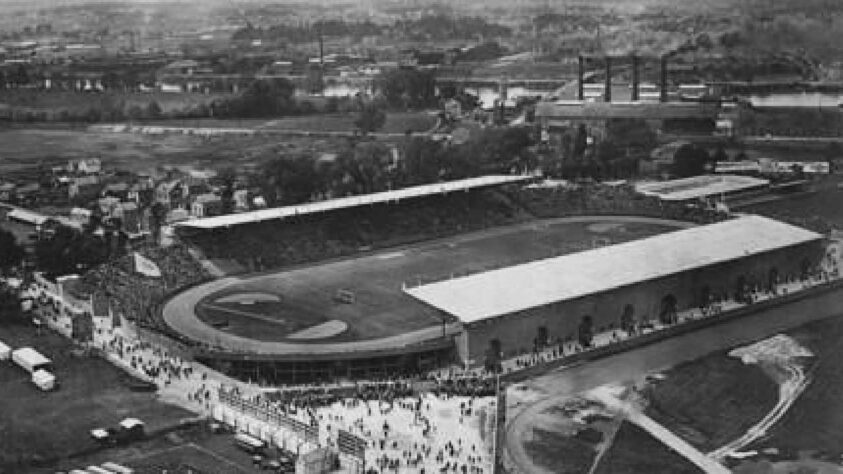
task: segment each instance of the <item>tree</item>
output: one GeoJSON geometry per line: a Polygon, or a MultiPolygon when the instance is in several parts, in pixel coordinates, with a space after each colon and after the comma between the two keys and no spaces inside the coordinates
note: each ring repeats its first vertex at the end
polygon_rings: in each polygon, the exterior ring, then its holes
{"type": "Polygon", "coordinates": [[[340,154],[338,158],[338,171],[342,176],[342,183],[339,194],[365,194],[385,190],[393,184],[392,153],[384,144],[377,142],[363,142],[340,154]]]}
{"type": "Polygon", "coordinates": [[[162,110],[158,102],[153,100],[154,101],[149,102],[147,106],[146,113],[148,118],[156,119],[160,117],[162,113],[162,110]]]}
{"type": "Polygon", "coordinates": [[[160,234],[161,228],[165,222],[167,213],[167,208],[160,202],[155,202],[150,209],[150,222],[151,236],[154,243],[160,242],[160,234]]]}
{"type": "Polygon", "coordinates": [[[434,72],[403,68],[383,73],[376,82],[380,90],[391,107],[403,109],[410,108],[430,107],[436,105],[435,82],[434,72]]]}
{"type": "Polygon", "coordinates": [[[279,157],[270,161],[264,165],[260,183],[264,196],[270,205],[286,205],[297,204],[309,201],[314,195],[322,189],[323,178],[317,174],[313,160],[309,157],[279,157]]]}
{"type": "Polygon", "coordinates": [[[692,144],[687,144],[680,147],[675,153],[672,168],[672,174],[679,178],[695,176],[705,173],[706,164],[711,160],[706,150],[692,144]]]}
{"type": "Polygon", "coordinates": [[[25,250],[16,240],[15,236],[10,232],[0,228],[0,270],[5,270],[19,265],[22,261],[25,255],[25,250]]]}
{"type": "Polygon", "coordinates": [[[593,318],[589,315],[584,315],[578,327],[578,341],[581,346],[586,348],[591,346],[592,344],[594,334],[593,333],[593,318]]]}
{"type": "Polygon", "coordinates": [[[454,148],[458,155],[462,155],[462,161],[458,158],[453,162],[459,167],[451,169],[459,176],[452,176],[456,178],[486,173],[506,173],[516,170],[533,169],[536,165],[537,159],[531,148],[533,142],[529,129],[517,127],[486,128],[464,144],[454,148]]]}
{"type": "Polygon", "coordinates": [[[444,152],[440,143],[425,137],[410,137],[405,141],[402,151],[402,185],[412,185],[437,182],[448,167],[444,157],[444,152]]]}
{"type": "Polygon", "coordinates": [[[220,170],[218,178],[222,184],[221,198],[222,210],[223,215],[233,213],[235,205],[233,197],[234,193],[234,187],[236,179],[236,173],[233,168],[227,167],[220,170]]]}
{"type": "Polygon", "coordinates": [[[38,241],[35,247],[35,253],[39,267],[49,273],[59,275],[79,272],[83,270],[104,262],[107,257],[107,251],[102,239],[95,235],[83,234],[63,225],[55,225],[52,236],[38,241]]]}
{"type": "Polygon", "coordinates": [[[584,156],[587,147],[588,141],[587,143],[588,133],[585,124],[580,124],[577,128],[576,134],[574,139],[572,151],[572,158],[575,160],[581,160],[584,156]]]}
{"type": "Polygon", "coordinates": [[[359,113],[354,123],[363,136],[376,131],[383,127],[386,121],[386,113],[375,102],[367,102],[363,107],[359,113]]]}
{"type": "Polygon", "coordinates": [[[272,117],[296,112],[296,106],[293,97],[295,87],[293,83],[283,78],[254,80],[240,96],[225,100],[213,102],[212,108],[214,116],[243,117],[272,117]]]}
{"type": "Polygon", "coordinates": [[[719,146],[712,157],[712,161],[716,162],[724,162],[729,161],[729,157],[725,150],[724,146],[719,146]]]}

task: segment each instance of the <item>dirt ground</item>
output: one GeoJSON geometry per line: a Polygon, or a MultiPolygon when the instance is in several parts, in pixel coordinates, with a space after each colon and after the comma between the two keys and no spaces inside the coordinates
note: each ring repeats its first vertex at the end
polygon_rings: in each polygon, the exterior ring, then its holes
{"type": "Polygon", "coordinates": [[[0,340],[14,348],[31,346],[52,360],[59,387],[55,392],[41,392],[30,380],[30,374],[9,361],[0,361],[0,441],[0,472],[23,472],[40,462],[58,459],[97,447],[89,435],[91,429],[114,427],[125,417],[134,417],[143,420],[148,431],[164,428],[193,415],[183,409],[159,402],[154,393],[132,391],[129,387],[130,377],[99,357],[72,354],[73,344],[68,340],[50,331],[42,330],[39,335],[32,326],[4,325],[0,327],[0,340]]]}

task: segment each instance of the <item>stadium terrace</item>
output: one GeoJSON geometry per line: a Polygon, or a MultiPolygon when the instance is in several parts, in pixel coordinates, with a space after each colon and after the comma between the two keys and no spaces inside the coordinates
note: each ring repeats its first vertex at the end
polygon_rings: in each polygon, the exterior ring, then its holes
{"type": "Polygon", "coordinates": [[[309,203],[261,210],[238,214],[196,219],[178,223],[177,226],[201,229],[212,229],[229,227],[235,225],[252,223],[351,208],[381,203],[396,202],[408,199],[460,191],[467,191],[480,188],[522,182],[534,179],[534,176],[516,175],[511,176],[503,175],[490,175],[440,183],[423,185],[394,190],[309,203]]]}

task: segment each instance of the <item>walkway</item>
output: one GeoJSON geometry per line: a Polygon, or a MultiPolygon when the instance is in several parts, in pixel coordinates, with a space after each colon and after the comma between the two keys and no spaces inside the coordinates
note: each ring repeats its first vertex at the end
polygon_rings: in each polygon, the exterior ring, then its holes
{"type": "Polygon", "coordinates": [[[667,446],[707,473],[716,474],[729,474],[729,470],[712,458],[706,455],[673,433],[668,429],[645,414],[631,404],[614,396],[610,391],[602,387],[589,392],[589,396],[602,403],[608,408],[622,415],[628,420],[640,427],[667,446]]]}

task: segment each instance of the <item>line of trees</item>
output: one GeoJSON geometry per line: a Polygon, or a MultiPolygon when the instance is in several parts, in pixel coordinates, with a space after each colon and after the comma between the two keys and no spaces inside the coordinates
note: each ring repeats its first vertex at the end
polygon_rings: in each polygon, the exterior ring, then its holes
{"type": "Polygon", "coordinates": [[[492,128],[479,131],[463,144],[450,144],[419,136],[408,136],[394,148],[383,143],[362,138],[350,140],[345,148],[332,160],[314,160],[311,156],[279,157],[268,161],[257,175],[252,177],[253,184],[259,187],[270,206],[297,204],[315,199],[363,194],[440,181],[460,179],[492,173],[506,173],[534,169],[539,161],[534,151],[535,139],[530,128],[492,128]]]}

